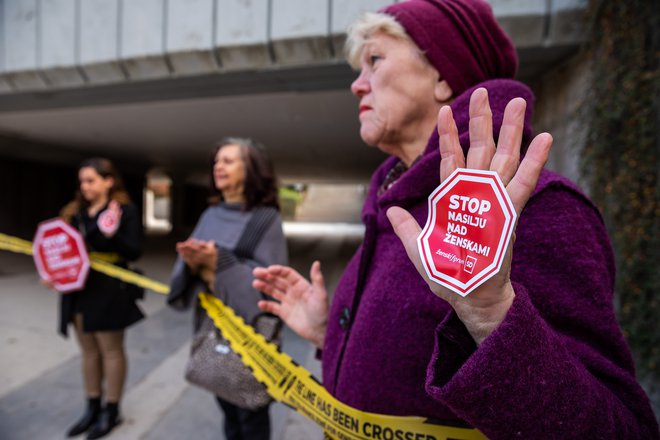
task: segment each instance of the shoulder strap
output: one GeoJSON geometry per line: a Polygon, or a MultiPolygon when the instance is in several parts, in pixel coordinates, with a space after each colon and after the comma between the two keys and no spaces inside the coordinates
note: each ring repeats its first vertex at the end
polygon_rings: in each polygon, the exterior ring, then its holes
{"type": "Polygon", "coordinates": [[[272,208],[255,208],[239,239],[234,252],[237,257],[244,258],[248,258],[252,257],[261,239],[266,231],[277,217],[277,211],[272,208]]]}

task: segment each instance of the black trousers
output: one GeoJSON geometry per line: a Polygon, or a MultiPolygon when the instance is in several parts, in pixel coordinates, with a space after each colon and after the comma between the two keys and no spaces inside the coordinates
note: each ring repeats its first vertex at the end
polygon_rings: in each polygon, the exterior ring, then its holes
{"type": "Polygon", "coordinates": [[[223,411],[225,415],[224,429],[227,440],[270,440],[270,428],[269,405],[254,411],[238,407],[216,396],[216,400],[223,411]]]}

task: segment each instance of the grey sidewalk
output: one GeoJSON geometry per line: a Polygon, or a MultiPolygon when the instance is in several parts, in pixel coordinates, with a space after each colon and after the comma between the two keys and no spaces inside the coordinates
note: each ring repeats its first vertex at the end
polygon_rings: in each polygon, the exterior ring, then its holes
{"type": "MultiPolygon", "coordinates": [[[[0,382],[0,439],[23,440],[46,440],[64,438],[66,430],[84,410],[84,394],[82,388],[79,351],[73,338],[63,339],[56,333],[57,309],[57,295],[41,287],[29,257],[0,251],[0,382]]],[[[183,369],[188,355],[191,326],[191,312],[180,313],[165,307],[162,296],[149,292],[141,305],[148,318],[127,330],[126,340],[129,362],[129,370],[122,407],[125,422],[110,435],[109,439],[176,439],[193,438],[197,440],[223,439],[221,413],[210,394],[189,385],[183,380],[183,369]]],[[[298,240],[291,245],[294,266],[305,273],[313,258],[322,258],[325,273],[331,288],[356,244],[327,239],[323,240],[298,240]]],[[[321,429],[278,402],[271,407],[272,439],[302,440],[322,438],[321,429]]],[[[282,350],[320,377],[320,365],[313,357],[312,347],[285,328],[282,350]]],[[[173,261],[173,253],[162,249],[153,249],[140,261],[139,266],[155,279],[166,281],[173,261]]]]}

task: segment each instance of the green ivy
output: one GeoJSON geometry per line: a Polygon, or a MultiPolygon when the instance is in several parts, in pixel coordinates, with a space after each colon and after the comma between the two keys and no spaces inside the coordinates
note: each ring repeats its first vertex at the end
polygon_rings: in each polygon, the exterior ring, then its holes
{"type": "Polygon", "coordinates": [[[660,119],[658,62],[660,57],[658,7],[659,2],[646,0],[613,1],[609,0],[591,0],[589,6],[591,25],[589,29],[589,52],[593,69],[593,79],[588,102],[589,132],[581,163],[582,173],[587,180],[591,195],[602,212],[614,246],[617,266],[617,281],[616,288],[619,304],[619,317],[622,327],[635,356],[639,377],[650,378],[652,383],[658,384],[657,375],[660,358],[660,309],[657,304],[660,293],[659,237],[660,199],[659,175],[660,171],[659,155],[660,139],[658,132],[660,119]]]}

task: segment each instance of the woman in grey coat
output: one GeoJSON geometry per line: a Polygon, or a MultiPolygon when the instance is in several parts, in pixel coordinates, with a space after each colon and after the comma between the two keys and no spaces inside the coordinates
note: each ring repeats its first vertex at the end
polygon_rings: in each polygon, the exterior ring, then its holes
{"type": "MultiPolygon", "coordinates": [[[[217,144],[211,155],[210,180],[211,193],[210,205],[203,213],[190,238],[177,244],[178,258],[174,267],[168,304],[179,309],[187,308],[198,293],[209,289],[249,323],[260,313],[257,303],[263,298],[261,293],[252,287],[253,276],[252,271],[255,267],[286,263],[288,259],[285,238],[283,234],[278,202],[276,180],[271,163],[262,147],[249,139],[227,138],[217,144]]],[[[228,440],[268,439],[270,432],[268,406],[254,410],[241,408],[216,396],[217,401],[225,414],[225,433],[228,440]]],[[[196,301],[195,328],[199,328],[206,315],[196,301]]]]}

